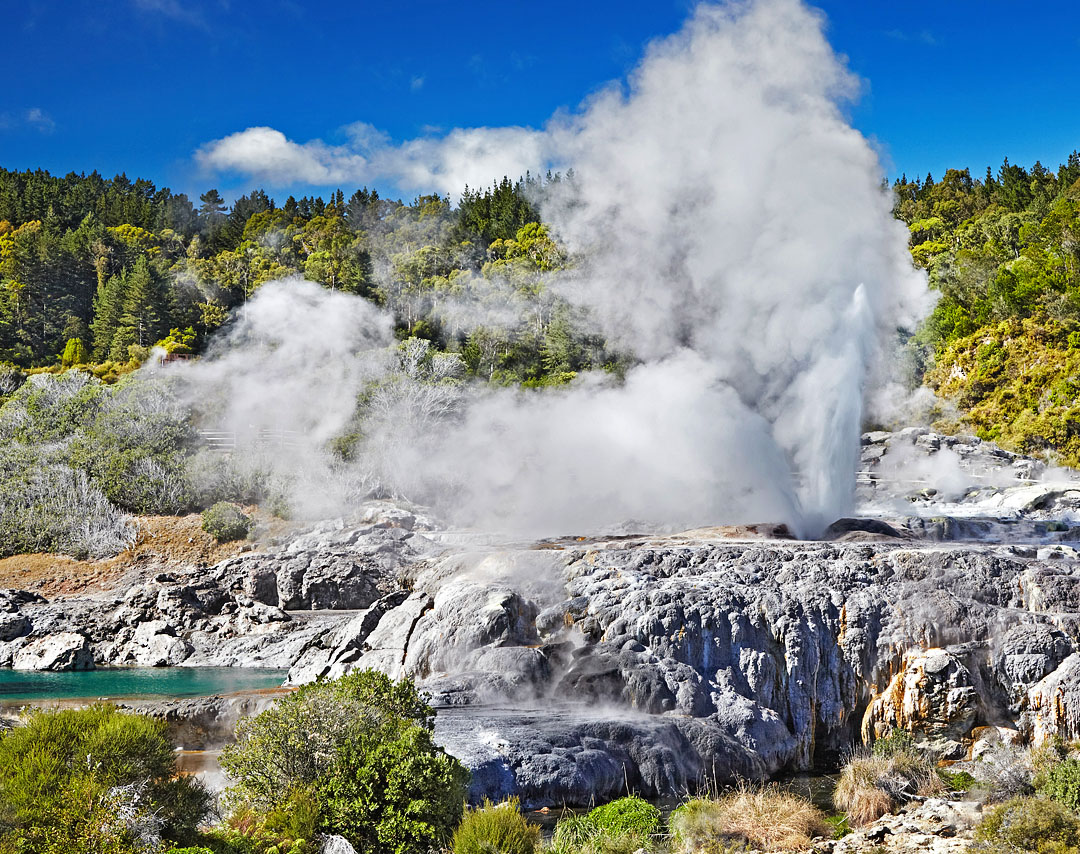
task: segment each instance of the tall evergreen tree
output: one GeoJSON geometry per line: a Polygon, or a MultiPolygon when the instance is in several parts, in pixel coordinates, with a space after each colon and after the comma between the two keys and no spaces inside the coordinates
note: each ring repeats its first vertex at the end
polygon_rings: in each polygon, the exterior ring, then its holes
{"type": "Polygon", "coordinates": [[[94,316],[91,326],[93,341],[92,353],[95,360],[100,361],[111,357],[114,338],[120,325],[126,299],[127,286],[126,273],[113,275],[100,287],[94,301],[94,316]]]}

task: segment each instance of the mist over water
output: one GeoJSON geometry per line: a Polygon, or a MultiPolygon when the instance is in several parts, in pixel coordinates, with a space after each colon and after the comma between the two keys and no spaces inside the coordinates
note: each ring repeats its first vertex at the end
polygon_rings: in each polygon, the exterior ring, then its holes
{"type": "MultiPolygon", "coordinates": [[[[389,492],[429,505],[458,523],[541,534],[591,531],[633,520],[675,527],[744,522],[785,522],[800,535],[813,535],[852,508],[863,406],[870,388],[886,380],[899,328],[912,328],[928,308],[925,278],[910,264],[905,227],[894,220],[881,166],[868,142],[846,122],[842,106],[859,88],[822,33],[823,17],[796,0],[699,6],[680,33],[654,43],[625,85],[613,85],[532,137],[528,148],[577,171],[579,194],[555,199],[542,211],[575,262],[547,284],[586,313],[598,330],[641,360],[620,383],[607,376],[582,376],[568,389],[530,392],[446,384],[456,375],[452,357],[444,357],[434,383],[389,353],[391,318],[358,298],[332,294],[296,280],[265,285],[244,309],[236,329],[199,365],[182,367],[202,398],[220,398],[229,423],[273,423],[302,435],[286,460],[292,484],[315,513],[352,502],[373,478],[389,492]],[[384,390],[380,417],[366,423],[346,472],[325,462],[325,442],[346,426],[358,393],[375,381],[384,390]]],[[[491,128],[485,151],[519,137],[491,128]]]]}

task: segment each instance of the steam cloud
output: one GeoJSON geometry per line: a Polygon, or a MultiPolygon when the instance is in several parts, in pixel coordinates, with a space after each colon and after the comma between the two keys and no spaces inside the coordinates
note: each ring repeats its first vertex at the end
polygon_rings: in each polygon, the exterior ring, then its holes
{"type": "Polygon", "coordinates": [[[581,263],[550,285],[589,313],[602,331],[642,360],[619,385],[604,377],[583,377],[569,390],[539,394],[464,388],[453,401],[420,400],[418,378],[386,362],[389,320],[361,301],[294,282],[266,285],[244,311],[243,330],[200,370],[229,378],[233,419],[264,405],[249,389],[280,388],[274,407],[277,424],[295,419],[311,454],[343,424],[361,384],[383,369],[399,392],[378,429],[368,425],[356,466],[376,467],[392,489],[453,514],[458,521],[552,533],[600,528],[631,519],[679,525],[780,521],[809,536],[851,509],[864,397],[900,328],[914,326],[928,306],[925,279],[910,265],[906,229],[893,219],[877,158],[865,139],[847,124],[840,106],[859,87],[823,37],[821,16],[796,0],[699,6],[681,32],[653,44],[625,87],[613,84],[571,116],[551,121],[542,132],[519,128],[465,130],[395,146],[364,126],[352,148],[293,143],[271,128],[248,129],[204,148],[200,157],[208,166],[317,181],[367,180],[385,174],[443,191],[556,162],[575,167],[581,192],[572,205],[550,205],[543,214],[581,263]],[[335,347],[333,365],[312,351],[307,324],[276,327],[274,317],[295,315],[295,299],[310,309],[320,347],[335,347]],[[276,339],[271,372],[252,356],[266,335],[276,339]],[[454,416],[439,423],[406,416],[431,407],[454,416]],[[290,377],[314,377],[312,388],[296,389],[290,377]]]}

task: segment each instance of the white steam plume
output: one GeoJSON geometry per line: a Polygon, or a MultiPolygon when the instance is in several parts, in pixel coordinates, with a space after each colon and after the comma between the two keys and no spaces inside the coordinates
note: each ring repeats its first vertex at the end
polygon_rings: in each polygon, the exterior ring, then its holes
{"type": "MultiPolygon", "coordinates": [[[[915,324],[927,306],[925,278],[911,267],[904,227],[893,219],[876,157],[866,140],[846,123],[839,104],[858,88],[823,36],[821,17],[797,0],[761,0],[699,8],[679,34],[654,43],[625,88],[612,86],[569,119],[551,122],[543,132],[473,129],[469,144],[483,156],[546,158],[572,164],[580,177],[573,203],[543,211],[580,263],[551,286],[590,313],[604,332],[643,360],[620,385],[592,377],[561,393],[484,392],[463,399],[445,428],[414,433],[386,421],[393,442],[369,431],[367,459],[394,473],[395,489],[454,510],[460,520],[548,531],[595,528],[628,518],[687,525],[753,521],[785,521],[801,534],[813,534],[851,509],[864,392],[898,328],[915,324]]],[[[443,145],[427,140],[395,147],[368,135],[363,161],[406,159],[422,181],[443,178],[461,139],[450,134],[443,145]]],[[[319,146],[300,147],[326,168],[349,169],[347,150],[326,158],[319,146]]],[[[272,289],[253,301],[250,311],[281,293],[272,289]]],[[[346,384],[334,396],[337,402],[356,389],[346,384]]],[[[214,162],[215,144],[203,151],[207,163],[214,162]]]]}

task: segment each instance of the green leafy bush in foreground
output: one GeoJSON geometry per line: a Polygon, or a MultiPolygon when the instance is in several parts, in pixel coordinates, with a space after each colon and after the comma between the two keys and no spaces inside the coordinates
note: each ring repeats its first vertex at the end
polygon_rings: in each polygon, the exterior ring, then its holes
{"type": "Polygon", "coordinates": [[[998,805],[988,812],[976,827],[973,852],[1017,851],[1024,852],[1043,852],[1047,854],[1073,854],[1080,843],[1080,825],[1075,814],[1059,803],[1041,798],[1016,798],[998,805]]]}
{"type": "Polygon", "coordinates": [[[125,854],[156,847],[162,838],[184,842],[193,836],[209,805],[209,794],[193,779],[177,775],[174,750],[165,733],[165,722],[119,711],[113,706],[97,705],[85,709],[33,712],[23,725],[0,736],[0,853],[68,854],[79,851],[125,854]]]}
{"type": "Polygon", "coordinates": [[[486,799],[481,807],[467,811],[454,834],[451,845],[453,854],[489,854],[494,851],[503,854],[534,854],[540,844],[540,828],[529,824],[520,812],[518,799],[513,798],[498,804],[493,804],[486,799]]]}
{"type": "Polygon", "coordinates": [[[1074,811],[1080,811],[1080,760],[1073,758],[1068,758],[1050,766],[1037,775],[1034,783],[1037,793],[1061,804],[1074,811]]]}
{"type": "Polygon", "coordinates": [[[310,793],[317,811],[316,830],[345,836],[361,853],[420,854],[447,843],[461,818],[469,772],[434,743],[432,736],[434,714],[410,681],[395,683],[376,671],[361,671],[333,681],[307,684],[255,718],[243,720],[237,726],[237,742],[222,753],[221,766],[237,782],[230,795],[238,816],[246,810],[259,814],[283,807],[285,798],[300,788],[310,793]]]}
{"type": "Polygon", "coordinates": [[[253,527],[253,520],[243,512],[239,506],[228,502],[217,502],[202,513],[202,529],[213,536],[219,542],[225,542],[247,538],[253,527]]]}
{"type": "Polygon", "coordinates": [[[639,797],[625,797],[595,808],[583,816],[570,816],[558,821],[551,846],[558,852],[569,852],[582,851],[610,854],[618,852],[631,852],[641,848],[651,848],[653,836],[659,827],[660,813],[656,807],[639,797]]]}

